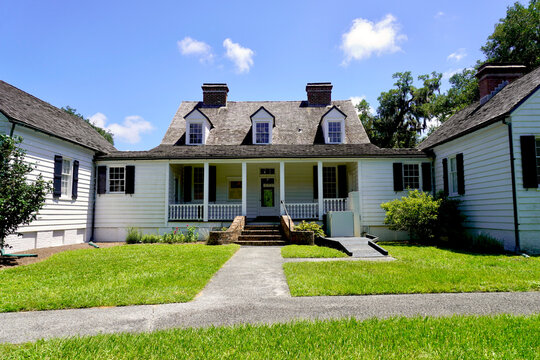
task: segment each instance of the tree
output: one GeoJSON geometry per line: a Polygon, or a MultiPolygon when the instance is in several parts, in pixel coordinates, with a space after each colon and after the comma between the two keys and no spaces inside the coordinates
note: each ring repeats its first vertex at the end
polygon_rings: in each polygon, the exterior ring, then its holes
{"type": "Polygon", "coordinates": [[[379,104],[376,115],[372,116],[369,112],[369,105],[365,100],[356,107],[360,112],[359,116],[368,133],[372,143],[380,147],[391,148],[414,147],[417,143],[420,133],[427,128],[427,122],[434,117],[432,102],[435,98],[439,90],[442,75],[434,72],[430,75],[422,75],[417,78],[422,81],[422,87],[418,88],[413,85],[414,80],[410,71],[399,73],[392,75],[396,79],[395,88],[383,93],[378,97],[379,104]]]}
{"type": "Polygon", "coordinates": [[[63,106],[61,109],[70,114],[80,118],[89,124],[101,135],[110,143],[114,146],[114,141],[113,134],[108,130],[106,130],[102,128],[91,123],[89,119],[85,118],[82,114],[78,113],[76,109],[71,107],[69,105],[64,108],[63,106]]]}
{"type": "Polygon", "coordinates": [[[17,144],[23,140],[20,137],[14,138],[4,134],[0,134],[0,153],[1,151],[0,165],[0,248],[10,247],[4,242],[7,236],[15,233],[18,227],[29,223],[36,218],[37,212],[44,204],[46,195],[50,192],[51,188],[50,182],[45,181],[40,173],[32,182],[29,176],[34,167],[24,161],[25,152],[17,144]]]}
{"type": "Polygon", "coordinates": [[[531,0],[526,8],[517,1],[513,6],[507,7],[506,18],[501,18],[495,26],[494,32],[489,36],[487,42],[481,49],[489,62],[503,62],[520,63],[527,66],[529,72],[540,65],[540,2],[536,0],[531,0]]]}

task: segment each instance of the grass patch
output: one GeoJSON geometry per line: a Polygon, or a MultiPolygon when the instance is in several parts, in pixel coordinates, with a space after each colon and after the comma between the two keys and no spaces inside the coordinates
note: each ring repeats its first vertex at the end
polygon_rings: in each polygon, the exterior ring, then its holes
{"type": "Polygon", "coordinates": [[[103,335],[79,338],[56,339],[18,345],[0,345],[0,355],[2,359],[38,358],[59,359],[278,359],[426,359],[538,359],[540,343],[540,316],[518,316],[503,315],[492,317],[457,316],[446,318],[394,318],[383,320],[373,319],[362,321],[352,319],[331,321],[299,322],[290,324],[226,327],[198,329],[177,329],[150,333],[103,335]]]}
{"type": "Polygon", "coordinates": [[[214,274],[234,253],[240,247],[233,245],[211,247],[198,244],[188,245],[135,245],[98,249],[89,249],[61,252],[39,263],[0,270],[0,312],[93,307],[184,302],[192,300],[202,289],[214,274]]]}
{"type": "Polygon", "coordinates": [[[412,293],[471,292],[513,291],[540,291],[540,257],[527,258],[513,255],[485,255],[457,252],[450,250],[427,246],[416,246],[401,244],[382,244],[397,261],[381,262],[367,262],[362,261],[348,262],[337,261],[333,262],[311,262],[287,263],[283,265],[292,296],[383,294],[412,293]]]}
{"type": "Polygon", "coordinates": [[[281,248],[281,254],[283,258],[334,258],[347,257],[347,255],[340,251],[326,247],[303,245],[289,245],[281,248]]]}

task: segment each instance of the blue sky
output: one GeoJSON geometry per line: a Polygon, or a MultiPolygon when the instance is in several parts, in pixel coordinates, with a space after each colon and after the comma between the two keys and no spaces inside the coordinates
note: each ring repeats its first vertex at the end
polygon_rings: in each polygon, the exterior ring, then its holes
{"type": "Polygon", "coordinates": [[[229,86],[229,100],[304,100],[306,82],[330,81],[334,84],[333,99],[365,98],[376,108],[378,95],[393,86],[393,72],[411,70],[415,76],[433,71],[449,74],[472,65],[483,56],[480,50],[498,20],[505,16],[506,9],[513,1],[491,0],[460,1],[265,1],[156,1],[149,2],[125,1],[50,1],[0,0],[0,78],[58,107],[70,105],[97,123],[115,132],[116,147],[121,150],[143,150],[158,146],[181,100],[202,100],[202,82],[226,82],[229,86]]]}

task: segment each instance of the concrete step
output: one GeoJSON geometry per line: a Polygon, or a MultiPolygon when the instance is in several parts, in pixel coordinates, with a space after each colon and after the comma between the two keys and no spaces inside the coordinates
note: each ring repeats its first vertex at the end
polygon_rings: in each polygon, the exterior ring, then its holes
{"type": "Polygon", "coordinates": [[[281,234],[269,235],[245,235],[243,234],[238,237],[238,240],[243,241],[258,241],[279,240],[283,240],[282,236],[281,234]]]}
{"type": "Polygon", "coordinates": [[[245,246],[283,246],[287,245],[287,241],[278,241],[274,240],[270,241],[256,241],[238,240],[233,243],[245,246]]]}
{"type": "Polygon", "coordinates": [[[244,230],[278,230],[280,229],[280,225],[246,225],[245,227],[244,225],[244,230]]]}
{"type": "Polygon", "coordinates": [[[242,230],[242,235],[279,235],[281,234],[280,230],[244,230],[243,232],[242,230]]]}

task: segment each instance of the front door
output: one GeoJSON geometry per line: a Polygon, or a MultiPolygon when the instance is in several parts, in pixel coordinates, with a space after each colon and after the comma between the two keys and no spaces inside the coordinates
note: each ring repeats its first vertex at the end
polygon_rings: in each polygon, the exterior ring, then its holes
{"type": "Polygon", "coordinates": [[[263,173],[260,174],[260,193],[259,216],[279,216],[279,207],[276,200],[275,173],[274,171],[267,171],[271,169],[264,169],[263,173]]]}

